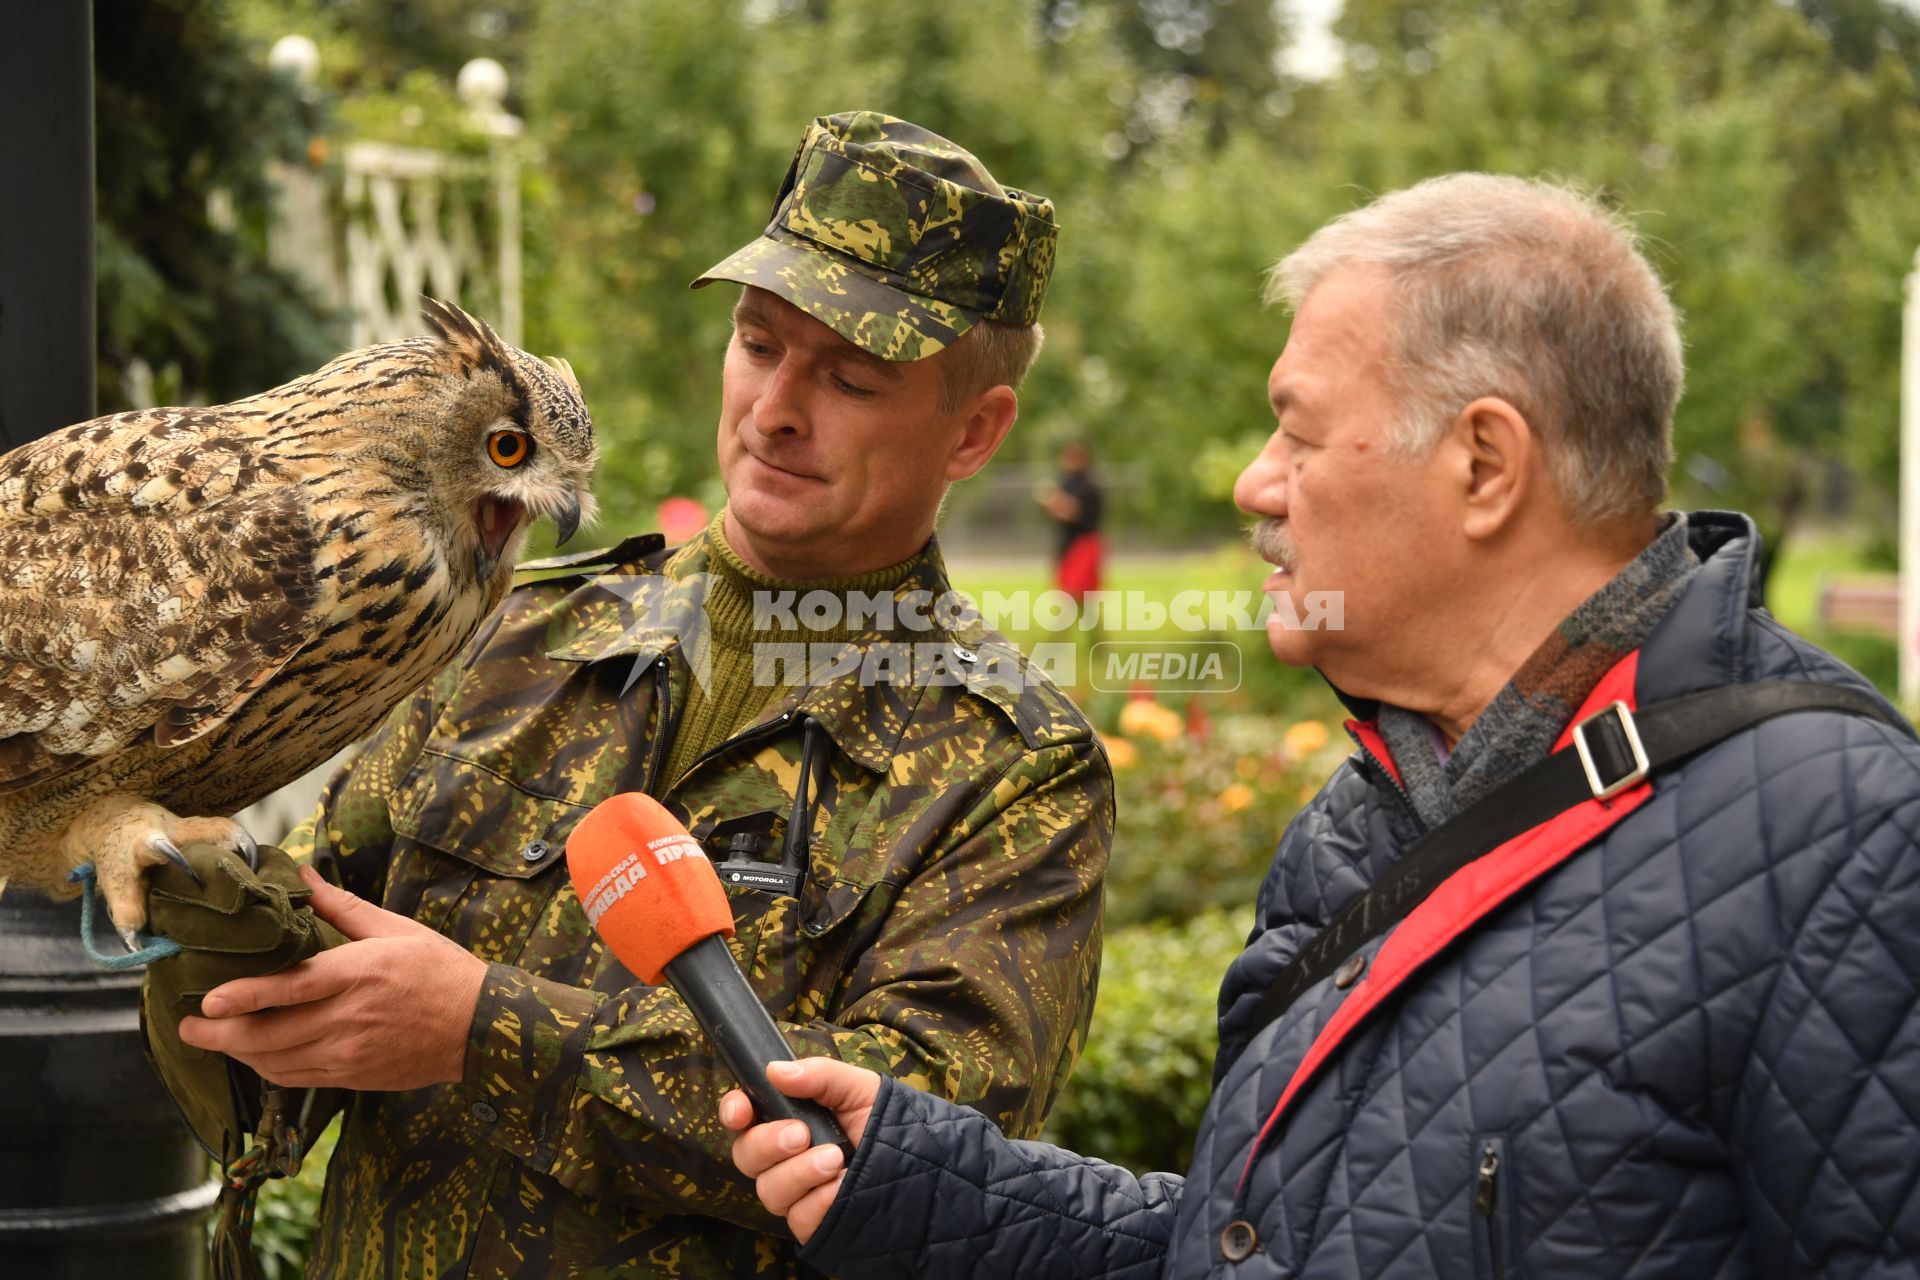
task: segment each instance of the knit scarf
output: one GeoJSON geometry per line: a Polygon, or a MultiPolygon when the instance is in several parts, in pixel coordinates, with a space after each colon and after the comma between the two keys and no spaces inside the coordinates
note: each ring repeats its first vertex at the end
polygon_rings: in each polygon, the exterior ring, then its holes
{"type": "Polygon", "coordinates": [[[1432,830],[1546,756],[1598,682],[1620,660],[1642,644],[1700,564],[1687,542],[1685,515],[1674,512],[1656,539],[1618,574],[1565,618],[1517,671],[1448,753],[1438,729],[1423,715],[1383,703],[1378,724],[1421,823],[1432,830]]]}

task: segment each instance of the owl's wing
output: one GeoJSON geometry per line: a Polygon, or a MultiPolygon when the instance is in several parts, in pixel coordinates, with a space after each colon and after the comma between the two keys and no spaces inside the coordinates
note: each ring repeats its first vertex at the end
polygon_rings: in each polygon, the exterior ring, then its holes
{"type": "Polygon", "coordinates": [[[10,510],[0,512],[0,791],[17,790],[121,749],[146,735],[162,747],[185,743],[215,728],[273,676],[317,631],[316,535],[299,485],[261,482],[257,472],[248,486],[211,486],[147,506],[101,490],[35,502],[14,489],[19,471],[0,488],[10,510]]]}

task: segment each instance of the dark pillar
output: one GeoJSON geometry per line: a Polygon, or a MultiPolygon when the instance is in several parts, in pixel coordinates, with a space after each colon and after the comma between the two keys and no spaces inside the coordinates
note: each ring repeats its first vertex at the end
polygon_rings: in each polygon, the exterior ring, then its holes
{"type": "Polygon", "coordinates": [[[94,416],[95,359],[92,17],[89,0],[40,0],[11,7],[0,44],[0,436],[9,449],[54,429],[94,416]]]}
{"type": "MultiPolygon", "coordinates": [[[[92,965],[80,944],[77,907],[10,890],[0,898],[0,1275],[38,1280],[202,1280],[206,1266],[205,1219],[218,1191],[209,1160],[190,1134],[144,1057],[139,1030],[139,976],[103,973],[92,965]]],[[[110,954],[121,944],[111,928],[96,920],[95,946],[110,954]]]]}
{"type": "MultiPolygon", "coordinates": [[[[0,1275],[51,1280],[196,1280],[205,1274],[204,1218],[218,1188],[202,1154],[144,1059],[138,1027],[139,976],[104,973],[89,963],[80,944],[77,902],[57,904],[15,888],[0,896],[0,1275]]],[[[95,371],[92,18],[90,0],[37,0],[8,6],[0,42],[0,443],[8,449],[94,414],[95,371]]],[[[110,928],[95,934],[102,950],[120,946],[110,928]]]]}

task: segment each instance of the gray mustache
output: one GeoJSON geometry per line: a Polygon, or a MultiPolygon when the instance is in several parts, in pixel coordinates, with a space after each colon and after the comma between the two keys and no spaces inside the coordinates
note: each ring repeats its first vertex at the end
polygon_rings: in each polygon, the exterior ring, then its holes
{"type": "Polygon", "coordinates": [[[1296,562],[1296,550],[1289,531],[1281,520],[1269,516],[1256,522],[1246,530],[1248,541],[1254,552],[1264,560],[1292,573],[1296,562]]]}

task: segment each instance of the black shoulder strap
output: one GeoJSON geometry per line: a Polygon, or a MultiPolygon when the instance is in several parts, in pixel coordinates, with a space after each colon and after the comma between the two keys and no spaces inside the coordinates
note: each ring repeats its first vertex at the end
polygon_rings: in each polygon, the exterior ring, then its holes
{"type": "Polygon", "coordinates": [[[1878,699],[1859,691],[1808,681],[1778,680],[1726,686],[1659,702],[1634,712],[1617,702],[1575,727],[1575,748],[1548,756],[1423,837],[1360,895],[1337,913],[1278,976],[1256,1007],[1248,1032],[1216,1068],[1216,1079],[1259,1031],[1283,1014],[1301,994],[1336,972],[1352,954],[1394,926],[1453,874],[1483,855],[1589,799],[1606,799],[1654,773],[1770,718],[1802,711],[1835,711],[1901,725],[1878,699]]]}

